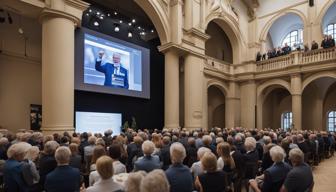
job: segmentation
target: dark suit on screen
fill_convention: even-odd
[[[102,64],[102,61],[99,59],[96,60],[95,68],[96,70],[105,74],[105,76],[104,85],[107,86],[123,88],[127,89],[129,88],[128,79],[128,70],[121,66],[120,65],[119,74],[115,74],[117,73],[115,72],[117,68],[113,65],[114,64],[108,63]],[[112,81],[112,77],[115,75],[118,75],[119,78],[122,79],[123,83],[123,85],[114,85]]]

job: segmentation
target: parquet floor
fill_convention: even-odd
[[[325,160],[318,165],[319,166],[314,167],[313,172],[315,185],[314,186],[314,192],[336,192],[336,153],[335,156]]]

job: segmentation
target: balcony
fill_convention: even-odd
[[[232,64],[228,63],[224,61],[220,60],[210,57],[206,57],[205,60],[205,68],[212,71],[217,72],[225,73],[228,74],[232,74]]]
[[[336,52],[334,48],[330,49],[321,49],[305,52],[296,51],[291,53],[291,54],[270,59],[257,62],[256,72],[263,72],[279,70],[287,68],[296,65],[305,65],[317,63],[321,63],[336,60]]]

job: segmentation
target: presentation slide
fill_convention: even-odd
[[[102,134],[108,129],[112,129],[113,131],[113,135],[119,135],[121,131],[122,121],[122,115],[119,113],[107,113],[87,112],[76,112],[76,132],[82,133],[85,132],[98,133],[102,133]]]
[[[84,37],[84,84],[90,84],[118,88],[135,91],[143,91],[142,82],[142,54],[141,50],[134,48],[98,37],[85,32]]]

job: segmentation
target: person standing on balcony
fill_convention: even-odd
[[[333,35],[329,35],[328,38],[328,40],[327,40],[330,48],[335,47],[335,41],[332,36]]]
[[[260,52],[260,50],[257,54],[256,59],[257,63],[259,60],[260,62],[262,57]]]
[[[321,48],[322,46],[325,50],[326,49],[330,47],[329,44],[328,39],[328,35],[324,35],[324,38],[321,43]]]
[[[312,41],[311,50],[319,49],[318,48],[318,43],[314,40]]]
[[[285,45],[282,49],[284,55],[286,55],[290,53],[291,51],[291,47],[287,45],[289,44],[285,43]]]

